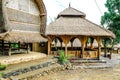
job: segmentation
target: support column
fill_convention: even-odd
[[[60,42],[61,44],[61,50],[62,48],[62,42]]]
[[[30,51],[30,47],[28,42],[27,45],[27,55]]]
[[[61,36],[61,38],[63,41],[65,45],[65,56],[67,56],[68,50],[67,49],[67,45],[69,42],[72,36]]]
[[[80,54],[80,58],[83,58],[84,50],[84,48],[85,44],[82,44],[82,53]]]
[[[100,58],[101,48],[101,44],[99,42],[98,44],[98,60]]]
[[[81,50],[80,58],[83,58],[85,45],[86,45],[87,37],[88,36],[82,36],[84,37],[79,37],[79,39],[81,42],[82,52]]]
[[[18,51],[20,51],[20,40],[18,43]]]
[[[48,55],[52,54],[51,53],[51,42],[48,38]]]
[[[2,40],[2,55],[4,55],[4,40]]]
[[[97,37],[96,39],[98,43],[98,57],[97,55],[98,61],[100,59],[101,47],[101,41],[100,37]]]
[[[71,47],[73,51],[73,41],[71,41]]]
[[[11,56],[11,43],[9,43],[9,50],[8,55]]]
[[[67,43],[65,43],[65,56],[67,56]]]

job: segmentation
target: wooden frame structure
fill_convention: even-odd
[[[68,53],[67,55],[68,51],[67,47],[68,49],[68,46],[67,46],[71,39],[75,37],[79,39],[81,43],[81,47],[82,49],[81,50],[82,54],[81,52],[82,56],[81,57],[82,59],[85,52],[85,45],[88,38],[92,36],[76,36],[70,35],[72,36],[65,35],[67,36],[63,35],[60,36],[50,35],[48,39],[48,55],[52,54],[51,53],[51,44],[53,40],[57,37],[58,37],[62,40],[65,45],[65,54],[67,57]],[[95,40],[96,38],[98,45],[98,52],[97,57],[99,60],[99,56],[101,52],[101,39],[102,37],[97,36],[93,36]],[[72,45],[72,43],[70,44]],[[62,47],[62,44],[61,45]],[[71,46],[71,47],[72,47],[73,46]]]
[[[57,20],[53,22],[46,27],[46,34],[48,38],[48,55],[52,54],[51,53],[51,44],[53,40],[57,37],[57,38],[61,39],[61,47],[62,45],[62,41],[65,45],[65,54],[67,57],[68,53],[68,43],[71,42],[71,47],[73,47],[73,44],[74,38],[78,38],[81,43],[81,55],[77,56],[83,58],[84,58],[85,50],[87,39],[91,37],[92,38],[93,38],[97,41],[98,47],[97,54],[96,58],[99,59],[99,56],[101,52],[101,39],[105,37],[114,37],[114,34],[112,32],[101,27],[86,19],[85,18],[86,15],[82,12],[75,9],[70,6],[58,14]],[[91,46],[92,48],[92,43]]]
[[[47,42],[46,36],[45,38],[44,36],[45,32],[46,22],[47,15],[46,8],[44,4],[43,0],[9,0],[11,1],[7,0],[0,0],[0,14],[1,12],[0,17],[0,40],[4,40],[6,42],[1,44],[0,45],[2,45],[5,47],[10,48],[8,49],[7,50],[8,54],[11,55],[11,49],[12,51],[10,44],[9,46],[9,42],[14,43],[18,43],[18,42],[22,43],[26,43],[27,48],[25,49],[28,49],[28,44],[33,44],[32,46],[36,48],[35,46],[33,46],[35,44],[33,43],[37,43],[38,44],[37,46],[38,47],[41,48],[38,46],[39,44],[41,42]],[[3,44],[7,45],[8,46],[4,46],[5,45]]]

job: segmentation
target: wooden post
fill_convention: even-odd
[[[11,46],[9,49],[8,55],[11,56]]]
[[[65,56],[67,56],[67,43],[65,43]]]
[[[27,43],[27,53],[31,52],[30,51],[29,43]]]
[[[79,37],[79,40],[81,41],[82,49],[81,53],[82,52],[80,55],[80,58],[83,58],[85,45],[86,45],[87,37],[85,36],[81,37]]]
[[[73,51],[73,41],[71,41],[71,47]]]
[[[61,44],[61,50],[62,48],[62,41],[60,42]]]
[[[98,44],[98,61],[100,57],[99,58],[101,51],[101,44]]]
[[[18,51],[20,51],[20,40],[18,43]]]
[[[82,52],[80,56],[80,58],[83,58],[84,50],[84,48],[85,44],[82,44]]]
[[[9,50],[8,55],[11,56],[11,43],[9,43]]]
[[[96,39],[98,43],[98,58],[97,56],[98,60],[100,59],[101,47],[101,41],[100,37],[97,37]]]
[[[2,40],[2,55],[4,55],[4,40]]]
[[[107,50],[106,41],[104,44],[104,57],[107,57]]]
[[[52,54],[51,53],[51,42],[48,38],[48,55]]]

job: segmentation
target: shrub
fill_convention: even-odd
[[[2,64],[1,66],[0,64],[0,70],[5,70],[7,66],[6,64]]]
[[[4,73],[2,72],[0,72],[0,77],[3,77]]]
[[[65,56],[65,54],[63,50],[58,50],[59,54],[59,60],[61,64],[63,64],[67,62],[68,62],[68,56]]]

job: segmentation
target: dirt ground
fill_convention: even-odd
[[[120,80],[120,65],[117,65],[113,68],[99,69],[84,69],[70,70],[63,71],[56,73],[44,76],[39,76],[29,80]]]
[[[120,80],[120,64],[117,64],[117,65],[111,68],[96,69],[83,69],[69,70],[62,71],[54,73],[49,75],[43,76],[38,76],[31,79],[29,80]],[[120,60],[120,56],[118,53],[117,55],[113,55],[113,59],[115,57]]]

